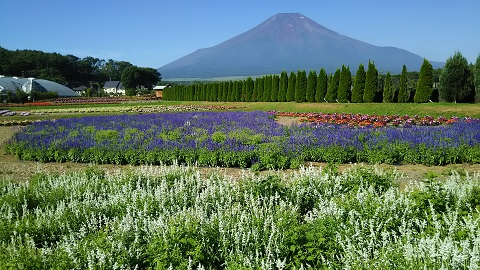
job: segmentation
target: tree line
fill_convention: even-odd
[[[369,61],[367,68],[361,63],[353,76],[350,67],[344,65],[332,74],[327,74],[323,67],[319,72],[300,70],[287,74],[286,70],[279,74],[271,74],[254,78],[250,77],[242,81],[232,81],[183,84],[164,89],[163,94],[163,100],[204,101],[244,102],[320,102],[359,103],[382,102],[387,103],[396,102],[400,103],[413,102],[419,103],[444,101],[445,102],[475,102],[475,98],[480,102],[480,54],[475,64],[469,64],[459,51],[447,60],[445,66],[441,69],[434,70],[429,61],[425,59],[419,72],[408,72],[407,67],[403,66],[401,74],[393,75],[389,72],[380,75],[373,61]]]
[[[39,78],[52,81],[72,87],[81,86],[86,86],[98,91],[106,81],[122,81],[129,94],[134,95],[144,87],[151,89],[151,84],[156,85],[161,79],[161,75],[156,69],[145,67],[138,67],[126,61],[117,61],[112,59],[106,60],[89,56],[82,58],[69,54],[63,55],[56,53],[50,53],[34,50],[10,50],[0,47],[0,75],[10,76]],[[91,95],[101,95],[101,93],[93,91]]]

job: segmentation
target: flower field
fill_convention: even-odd
[[[329,114],[319,113],[301,113],[279,112],[272,112],[278,116],[299,117],[303,118],[299,121],[303,122],[317,124],[322,124],[345,125],[352,127],[370,127],[368,126],[379,127],[391,126],[400,127],[408,127],[413,125],[432,126],[451,124],[459,121],[458,117],[445,118],[445,117],[439,117],[435,118],[431,116],[420,117],[416,115],[412,117],[407,115],[401,116],[396,115],[390,116],[364,115],[366,114],[338,113]],[[464,122],[476,121],[476,119],[469,118],[465,118]]]
[[[169,111],[144,111],[140,114],[97,116],[39,121],[19,128],[4,148],[19,159],[46,162],[76,162],[105,164],[160,165],[131,167],[122,171],[108,172],[94,166],[85,170],[58,174],[37,173],[27,182],[4,180],[0,181],[0,269],[331,269],[480,269],[480,174],[460,174],[454,171],[446,179],[438,180],[433,173],[411,183],[394,171],[384,171],[370,167],[354,166],[340,173],[333,164],[324,169],[302,166],[307,161],[338,163],[361,162],[374,163],[443,165],[453,163],[480,163],[480,120],[471,118],[409,117],[350,114],[295,114],[272,112],[213,111],[209,108],[172,107]],[[269,171],[256,174],[247,170],[234,180],[214,171],[203,177],[197,166],[250,168],[254,170],[300,168],[291,173]],[[275,120],[279,115],[305,118],[303,124],[281,125]]]
[[[185,105],[177,106],[155,105],[149,105],[145,104],[143,105],[124,106],[106,107],[103,106],[95,107],[63,108],[55,109],[40,109],[30,110],[34,113],[47,114],[55,113],[57,114],[80,113],[144,113],[167,112],[173,112],[196,111],[225,110],[237,108],[236,107],[226,106],[205,106]]]
[[[66,98],[57,98],[44,101],[28,102],[20,104],[16,103],[12,103],[2,104],[2,106],[9,107],[31,107],[54,106],[66,105],[93,104],[113,104],[137,102],[158,102],[158,100],[154,98],[148,97],[132,97],[120,96],[118,97],[88,97]]]
[[[23,117],[33,115],[49,115],[53,114],[57,115],[80,114],[100,113],[105,114],[136,113],[147,113],[170,112],[202,111],[210,111],[214,110],[216,111],[238,109],[238,107],[232,106],[210,106],[188,105],[179,105],[175,106],[171,105],[166,106],[164,105],[136,105],[132,106],[122,106],[108,107],[104,106],[94,107],[79,107],[39,109],[32,109],[28,111],[18,112],[7,110],[0,110],[0,116],[13,116],[17,115]],[[38,119],[34,120],[22,119],[23,120],[16,119],[14,120],[6,118],[8,120],[0,119],[0,126],[27,125],[38,121]]]
[[[373,125],[358,127],[347,125],[320,123],[283,126],[277,123],[273,113],[259,112],[200,112],[165,113],[133,115],[95,116],[49,121],[35,122],[16,133],[6,146],[6,150],[20,159],[47,162],[75,162],[105,164],[172,164],[176,162],[189,165],[251,168],[255,170],[297,168],[306,161],[336,163],[360,162],[397,164],[401,163],[433,165],[464,163],[480,163],[480,120],[470,118],[450,120],[445,120],[445,124],[437,124],[433,126],[408,124],[379,126]]]
[[[119,173],[107,173],[95,167],[79,172],[72,172],[59,175],[36,174],[27,184],[2,180],[0,190],[0,269],[306,269],[480,269],[480,174],[461,176],[455,172],[445,181],[437,181],[434,176],[410,185],[404,190],[397,188],[401,177],[395,173],[355,166],[342,173],[310,167],[301,169],[288,175],[277,172],[256,176],[246,173],[236,182],[214,173],[207,177],[201,177],[196,167],[175,166],[135,167],[130,171]]]

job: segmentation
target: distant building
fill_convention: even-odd
[[[115,95],[125,95],[125,89],[123,85],[120,81],[108,81],[104,83],[103,89],[106,94]]]
[[[172,86],[168,84],[164,86],[156,86],[152,89],[155,90],[155,94],[157,98],[162,98],[163,94],[163,90],[166,88],[170,88]]]
[[[81,95],[85,93],[86,93],[86,92],[88,88],[89,87],[87,87],[83,85],[81,86],[80,86],[72,88],[72,90],[80,94]]]
[[[47,80],[31,78],[7,77],[0,75],[0,92],[4,93],[9,92],[14,92],[18,90],[23,91],[28,94],[33,91],[40,92],[56,92],[59,97],[76,97],[81,96],[71,89],[65,86],[55,82]]]

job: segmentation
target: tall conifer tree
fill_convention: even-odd
[[[361,63],[356,73],[355,78],[354,86],[353,87],[351,101],[354,103],[363,103],[363,94],[365,87],[366,73],[364,69],[364,65]]]
[[[222,101],[227,101],[228,99],[228,82],[224,81],[226,82],[222,82]]]
[[[479,54],[476,60],[476,62],[474,66],[474,78],[475,94],[475,100],[477,103],[480,102],[480,54]]]
[[[393,91],[393,87],[391,79],[391,75],[390,72],[387,72],[387,74],[385,78],[383,94],[383,102],[386,103],[392,103],[393,101],[393,95],[394,95]]]
[[[214,96],[214,87],[213,83],[206,83],[205,86],[206,84],[207,93],[206,100],[209,101],[213,101],[214,99],[213,94]]]
[[[260,83],[259,78],[255,78],[255,83],[253,89],[252,97],[251,101],[254,102],[258,101],[258,86],[259,88],[258,84]],[[263,88],[263,85],[262,86]]]
[[[275,73],[272,77],[272,83],[271,94],[270,101],[275,102],[279,101],[278,100],[279,86],[279,76],[276,74]]]
[[[307,79],[307,83],[306,98],[307,102],[314,102],[315,100],[315,95],[317,80],[317,75],[315,71],[311,70],[308,75]]]
[[[256,81],[258,82],[257,87],[257,94],[256,101],[262,101],[263,97],[264,85],[264,77],[258,77]]]
[[[190,84],[190,87],[188,89],[187,96],[187,100],[192,101],[194,101],[195,95],[195,84]]]
[[[325,96],[327,91],[328,81],[328,77],[324,68],[321,68],[321,69],[318,76],[317,77],[317,85],[315,95],[315,101],[318,102],[324,102]]]
[[[247,82],[248,81],[245,80],[241,81],[241,86],[242,84],[241,90],[241,94],[240,101],[245,102],[246,100],[246,96]]]
[[[197,88],[198,90],[198,84],[193,84],[193,96],[192,100],[195,101],[199,100],[198,99],[198,93]]]
[[[286,100],[286,96],[288,85],[288,76],[286,71],[282,71],[282,72],[280,76],[279,89],[278,96],[277,100],[280,102],[285,102]]]
[[[340,80],[338,89],[337,100],[342,103],[346,103],[350,101],[351,91],[351,83],[352,85],[351,73],[349,67],[349,66],[342,65],[341,73],[340,76]]]
[[[306,98],[307,78],[305,70],[298,70],[297,75],[296,83],[295,88],[295,101],[298,103],[304,102],[306,99]]]
[[[269,102],[271,97],[272,83],[272,75],[266,75],[264,78],[264,88],[263,97],[262,101],[267,102]]]
[[[367,73],[366,71],[365,87],[363,95],[363,102],[367,103],[371,103],[374,102],[375,95],[378,90],[378,71],[375,66],[373,61],[369,61],[368,68]]]
[[[290,74],[290,76],[288,78],[288,85],[286,99],[287,102],[290,102],[295,100],[295,96],[296,78],[296,73],[292,71]]]
[[[213,83],[215,84],[214,90],[215,88],[215,92],[214,101],[216,102],[221,101],[222,97],[221,84],[220,82]]]
[[[234,85],[232,81],[230,81],[232,80],[228,81],[228,83],[226,87],[227,87],[227,101],[229,102],[233,102],[234,100]]]
[[[208,84],[204,84],[206,83],[202,84],[202,101],[207,101],[208,99]]]
[[[211,101],[215,101],[216,92],[216,88],[214,84],[212,83],[208,83],[209,93],[209,95],[208,100]]]
[[[425,58],[420,70],[419,76],[418,80],[416,90],[414,97],[414,102],[419,103],[424,103],[429,101],[431,97],[433,90],[433,68],[429,61]]]
[[[403,65],[401,76],[400,75],[399,89],[397,101],[399,103],[407,103],[409,99],[408,88],[408,76],[407,69],[405,65]]]
[[[235,91],[234,101],[239,102],[241,101],[242,86],[242,82],[240,81],[235,81],[235,86],[236,84]]]
[[[205,84],[201,83],[197,86],[197,88],[199,93],[198,94],[198,101],[205,101],[206,99],[206,91]]]
[[[251,102],[255,102],[259,100],[257,99],[258,95],[259,81],[259,78],[256,78],[254,81],[254,88],[252,92]],[[263,85],[262,86],[263,88]]]
[[[328,102],[337,102],[338,88],[340,80],[340,73],[341,73],[340,69],[337,69],[333,75],[331,75],[329,80],[327,94],[326,92],[326,97],[325,97]]]
[[[245,101],[248,102],[252,102],[252,98],[254,86],[254,82],[252,78],[250,77],[248,77],[246,81],[246,90]]]

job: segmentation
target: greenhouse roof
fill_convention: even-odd
[[[55,82],[47,80],[30,78],[4,77],[0,77],[0,91],[14,91],[21,90],[28,93],[32,90],[42,92],[57,92],[59,97],[75,97],[80,95],[68,87],[67,87]]]

